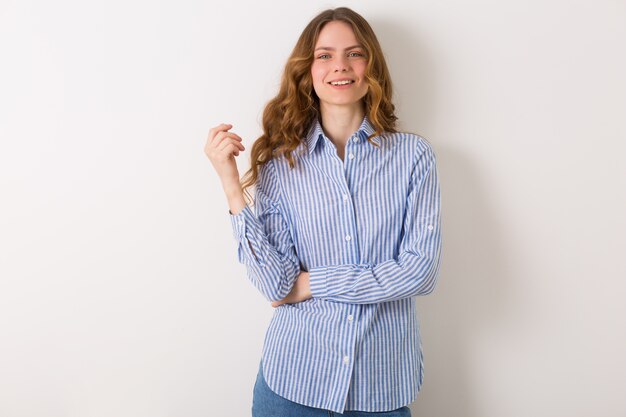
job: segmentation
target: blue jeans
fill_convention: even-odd
[[[254,387],[253,396],[252,417],[328,417],[339,416],[362,417],[411,417],[410,409],[406,406],[400,408],[395,410],[384,412],[376,412],[354,411],[346,410],[343,414],[323,409],[311,407],[293,402],[278,395],[269,388],[262,374],[262,364],[259,369]]]

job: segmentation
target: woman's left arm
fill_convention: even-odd
[[[435,154],[429,144],[419,157],[412,175],[407,198],[407,208],[403,227],[404,233],[397,259],[389,259],[376,264],[348,264],[312,267],[309,271],[309,283],[312,296],[325,299],[358,304],[376,303],[429,294],[434,290],[440,269],[442,240],[441,241],[440,191]]]

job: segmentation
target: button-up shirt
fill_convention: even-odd
[[[277,154],[259,169],[253,212],[248,204],[236,215],[229,211],[233,233],[237,242],[237,259],[246,266],[248,279],[269,301],[282,300],[290,291],[301,270],[309,272],[312,298],[297,303],[283,304],[276,308],[266,332],[261,360],[267,385],[279,395],[297,403],[341,413],[348,409],[372,412],[393,410],[413,402],[422,385],[424,373],[420,328],[416,310],[416,296],[429,294],[435,289],[441,262],[440,193],[435,155],[430,143],[421,136],[410,133],[387,133],[371,138],[377,146],[366,140],[375,130],[366,115],[359,128],[346,142],[344,159],[339,158],[335,144],[325,135],[319,121],[315,121],[294,153],[295,167],[291,169],[286,158]]]

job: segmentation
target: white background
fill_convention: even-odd
[[[424,387],[412,407],[414,417],[626,416],[626,266],[626,125],[626,5],[623,0],[431,1],[259,2],[224,1],[2,1],[0,8],[0,416],[143,417],[248,416],[264,335],[274,309],[246,279],[245,267],[238,263],[222,187],[203,150],[209,128],[222,122],[232,123],[248,149],[238,158],[241,174],[249,165],[249,149],[260,133],[261,109],[276,92],[284,63],[306,23],[325,7],[351,6],[371,23],[383,47],[393,77],[400,127],[427,137],[437,153],[442,189],[444,254],[439,284],[434,293],[419,300],[426,372]]]

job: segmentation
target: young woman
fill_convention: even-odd
[[[239,262],[246,265],[249,279],[276,308],[265,337],[263,351],[253,395],[252,416],[410,416],[408,405],[415,399],[423,381],[423,358],[415,296],[430,294],[435,287],[440,266],[440,195],[435,156],[429,141],[416,134],[397,132],[390,76],[377,38],[365,19],[347,7],[322,12],[305,27],[285,67],[279,94],[269,102],[263,114],[263,133],[251,148],[251,167],[241,184],[235,159],[245,148],[229,123],[212,127],[204,150],[220,178],[227,197]],[[255,214],[244,198],[244,190],[255,184]]]

